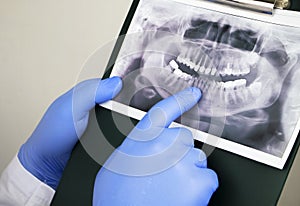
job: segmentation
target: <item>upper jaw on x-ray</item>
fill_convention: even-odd
[[[156,91],[164,98],[181,90],[187,87],[192,86],[198,87],[203,91],[203,95],[202,99],[199,103],[199,110],[202,116],[218,116],[231,115],[255,109],[265,108],[271,105],[277,100],[282,88],[282,84],[291,67],[296,63],[297,57],[288,54],[282,42],[271,34],[263,34],[263,32],[254,29],[249,25],[236,25],[231,21],[226,23],[226,19],[208,18],[213,20],[207,20],[204,15],[199,17],[183,18],[178,17],[177,21],[167,22],[155,28],[156,22],[143,22],[143,30],[147,30],[147,24],[151,30],[156,29],[156,34],[145,35],[143,44],[146,45],[142,56],[143,66],[141,69],[141,75],[148,79],[154,86]],[[137,81],[135,85],[141,85]]]

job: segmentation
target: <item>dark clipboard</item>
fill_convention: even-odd
[[[272,205],[276,205],[278,201],[298,150],[300,142],[299,134],[287,161],[283,170],[279,170],[271,167],[225,151],[220,149],[215,149],[213,153],[208,157],[208,166],[217,172],[219,179],[219,188],[214,194],[209,205],[230,205],[245,206],[260,205],[265,206]],[[65,170],[61,181],[51,205],[55,206],[62,205],[92,205],[93,188],[96,175],[101,166],[96,163],[86,152],[79,142],[75,148]],[[119,145],[125,137],[120,133],[113,123],[112,116],[112,111],[97,106],[94,111],[91,111],[89,126],[82,138],[88,139],[88,141],[96,141],[97,135],[91,125],[101,123],[99,125],[105,134],[110,137],[109,142],[115,147]],[[138,4],[139,0],[134,0],[125,21],[120,34],[125,34],[129,26]],[[289,9],[292,10],[300,11],[300,2],[292,0]],[[114,113],[121,118],[125,117],[120,114]],[[195,145],[201,147],[200,143],[196,141]],[[121,45],[117,44],[116,49]]]

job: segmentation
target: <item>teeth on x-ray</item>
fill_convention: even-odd
[[[212,76],[213,75],[216,75],[217,71],[217,70],[214,66],[211,71]]]
[[[175,71],[175,69],[179,69],[179,67],[177,63],[173,60],[171,60],[169,64],[170,64],[171,68],[173,68]]]
[[[210,80],[206,79],[197,79],[198,76],[202,75],[206,75],[206,77],[214,76],[218,73],[216,68],[210,69],[212,68],[205,68],[204,66],[196,65],[201,68],[200,69],[198,73],[194,73],[194,75],[193,76],[193,72],[188,72],[183,71],[175,60],[171,60],[168,65],[172,68],[172,72],[180,78],[184,79],[185,80],[189,80],[189,84],[192,86],[196,86],[202,88],[205,92],[208,88],[213,89],[217,87],[223,91],[238,90],[246,87],[246,83],[247,83],[246,79],[239,79],[230,81],[222,82],[211,79]],[[248,74],[250,71],[250,69],[243,70],[244,72],[235,73],[231,72],[233,70],[232,69],[228,63],[228,67],[225,71],[227,72],[220,74],[224,76],[228,75],[237,76]],[[183,59],[179,57],[176,60],[184,65],[185,65],[196,72],[197,72],[194,68],[196,67],[194,63],[193,63],[189,60]],[[249,88],[252,90],[260,89],[256,83]]]
[[[195,54],[193,54],[193,49],[188,49],[184,47],[183,50],[184,50],[176,59],[177,62],[186,66],[190,68],[189,69],[195,72],[194,75],[195,77],[204,73],[206,75],[213,75],[213,76],[217,75],[217,69],[215,68],[211,68],[212,66],[210,62],[208,59],[207,55],[203,55],[203,52],[199,51],[195,52]]]
[[[213,76],[217,76],[217,69],[213,67],[214,68],[207,67],[206,69],[205,65],[196,64],[190,60],[188,59],[184,59],[180,57],[177,57],[176,60],[171,60],[169,64],[175,70],[180,70],[183,72],[192,76],[196,76],[197,77],[203,74]],[[182,64],[182,67],[181,67],[177,64]],[[177,72],[174,73],[178,73],[178,71]]]
[[[189,80],[193,78],[194,77],[189,74],[184,72],[180,69],[178,64],[175,62],[177,61],[171,60],[169,64],[172,69],[173,73],[177,75],[179,77],[185,80]]]
[[[133,81],[135,87],[129,87],[118,97],[119,101],[127,101],[135,107],[147,110],[160,98],[167,98],[170,94],[174,94],[190,86],[196,87],[202,90],[203,95],[197,106],[188,113],[185,125],[206,131],[210,128],[205,120],[226,117],[225,127],[223,136],[238,142],[274,153],[270,145],[279,143],[280,148],[282,143],[282,137],[276,141],[269,138],[273,136],[273,128],[280,130],[281,126],[288,128],[288,124],[281,124],[294,115],[294,109],[290,110],[284,101],[291,97],[296,98],[299,85],[295,77],[293,83],[289,82],[300,63],[300,56],[299,45],[300,39],[298,30],[280,25],[275,25],[210,11],[162,0],[155,0],[151,1],[143,0],[143,5],[131,25],[130,33],[141,32],[138,36],[138,51],[145,49],[140,55],[129,60],[126,72],[120,71],[122,78],[133,71],[143,78],[138,78],[134,75],[129,75],[127,81],[131,86]],[[126,57],[131,55],[133,45],[131,40],[122,47],[121,56]],[[127,99],[133,91],[137,93],[132,102]],[[144,92],[149,83],[153,85],[152,92]],[[124,68],[124,64],[121,62],[113,68]],[[283,155],[279,148],[277,154]],[[289,93],[291,86],[294,92]],[[289,133],[295,131],[289,129]],[[148,35],[146,31],[151,31]]]

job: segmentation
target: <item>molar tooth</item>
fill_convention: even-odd
[[[166,65],[165,69],[171,72],[173,72],[174,69],[169,65],[171,64],[167,65]]]
[[[217,70],[214,66],[211,71],[211,75],[214,76],[216,75]]]
[[[188,80],[187,79],[189,75],[183,72],[181,76],[181,78],[183,78],[184,80]]]
[[[228,94],[228,96],[227,97],[230,104],[236,104],[237,103],[237,99],[236,94],[232,89]]]
[[[187,58],[186,61],[186,66],[190,67],[190,63],[191,63],[190,59]]]
[[[234,81],[235,85],[236,88],[243,87],[245,87],[247,82],[246,79],[239,79]]]
[[[196,66],[194,62],[192,60],[190,63],[190,68],[194,69]]]
[[[240,70],[241,64],[240,62],[241,60],[237,58],[235,60],[234,58],[232,65],[233,63],[232,75],[237,76],[239,76],[241,73],[241,68]]]
[[[234,88],[234,84],[233,81],[227,81],[229,82],[225,82],[224,85],[225,90],[232,90]]]
[[[259,60],[260,56],[255,52],[251,52],[248,56],[247,54],[247,62],[251,65],[255,65]]]
[[[182,60],[182,55],[180,53],[178,57],[177,55],[176,61],[180,62],[181,64]]]
[[[178,62],[182,64],[184,64],[185,60],[186,59],[182,56],[179,56],[178,58]]]
[[[229,63],[227,63],[227,65],[224,69],[224,70],[227,75],[231,75],[232,73],[232,65]]]
[[[226,76],[226,73],[224,71],[220,71],[219,73],[222,77]]]
[[[211,72],[211,68],[206,68],[205,71],[206,76],[207,75]]]
[[[190,68],[192,68],[193,64],[192,66],[193,62],[191,60],[187,59],[187,66]]]
[[[179,77],[184,73],[179,69],[175,69],[174,72],[174,74],[178,75]]]
[[[181,63],[185,65],[186,65],[186,61],[187,62],[185,58],[182,58],[182,62]]]
[[[245,71],[247,75],[248,74],[250,73],[250,67],[246,67]]]
[[[190,63],[189,59],[185,59],[185,65],[189,67],[190,67]]]
[[[180,77],[185,80],[186,80],[187,74],[183,72]]]
[[[205,67],[204,66],[200,66],[200,73],[204,73],[205,69]]]
[[[221,91],[225,91],[225,85],[224,87],[225,83],[224,82],[220,82],[220,89]]]
[[[217,82],[216,85],[216,90],[222,93],[223,93],[224,89],[223,84],[223,82]]]
[[[171,67],[171,68],[175,69],[179,69],[179,66],[175,60],[171,60],[169,63],[169,64]]]
[[[189,81],[190,80],[193,78],[191,75],[187,74],[185,76],[185,80]]]
[[[250,73],[250,67],[248,66],[244,66],[241,72],[242,75],[246,75]]]
[[[220,65],[216,65],[218,66],[216,67],[218,72],[219,72],[220,75],[223,71],[223,67],[219,64]]]
[[[232,75],[235,76],[239,76],[241,72],[240,71],[240,70],[236,68],[237,69],[232,69]]]
[[[182,63],[183,59],[182,54],[181,54],[175,59],[179,62]]]
[[[195,65],[194,69],[197,73],[199,71],[200,67],[200,65],[198,63],[197,65]]]

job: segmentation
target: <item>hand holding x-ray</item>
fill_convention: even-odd
[[[93,205],[191,205],[207,205],[213,193],[218,188],[218,180],[215,172],[207,168],[206,156],[201,150],[194,148],[193,138],[192,134],[188,129],[182,128],[168,128],[171,123],[185,112],[190,109],[197,103],[201,96],[200,90],[196,88],[188,88],[154,105],[128,136],[122,144],[111,156],[99,172],[96,179],[94,190]]]
[[[117,77],[106,79],[105,80],[95,79],[86,80],[80,83],[70,90],[55,100],[50,106],[29,139],[23,144],[18,153],[18,158],[26,170],[38,179],[54,189],[56,189],[59,183],[66,165],[71,155],[72,150],[84,132],[88,124],[89,112],[95,105],[95,104],[104,102],[115,96],[120,90],[122,86],[121,79]]]

